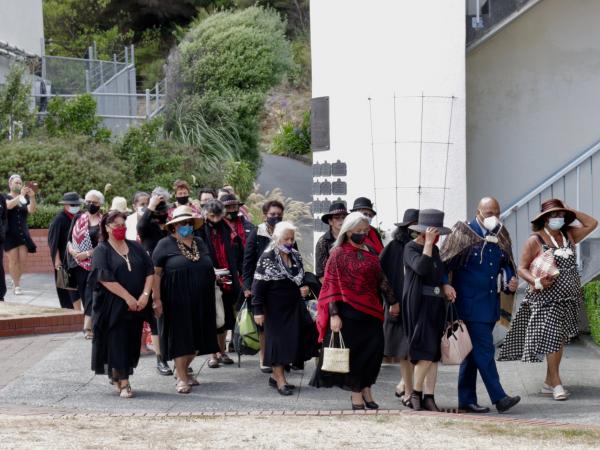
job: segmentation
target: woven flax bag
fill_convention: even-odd
[[[340,347],[336,349],[334,341],[334,332],[332,332],[329,344],[330,345],[323,348],[323,355],[322,370],[324,371],[336,373],[349,373],[349,364],[350,350],[345,347],[341,332],[339,334],[339,339]]]

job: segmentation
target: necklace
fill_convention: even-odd
[[[177,240],[177,245],[182,255],[189,260],[196,262],[200,260],[200,254],[198,250],[198,247],[195,240],[192,240],[191,247],[187,247],[181,240]]]
[[[129,272],[133,271],[132,270],[129,258],[128,257],[128,253],[121,253],[111,242],[111,246],[119,256],[121,256],[125,261]]]
[[[567,239],[561,231],[561,235],[563,240],[563,247],[559,246],[555,238],[551,235],[545,227],[544,229],[545,233],[548,235],[551,241],[555,247],[554,254],[555,255],[563,258],[567,258],[573,255],[573,249],[569,248],[569,244]]]

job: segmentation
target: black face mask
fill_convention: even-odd
[[[176,197],[176,200],[179,205],[187,205],[189,200],[189,196],[179,196],[181,197]]]
[[[267,218],[267,222],[270,226],[274,227],[275,226],[282,221],[282,217],[278,216],[274,216],[276,217],[269,217]]]
[[[234,221],[238,216],[238,212],[230,212],[226,214],[228,215],[227,216],[230,221]]]
[[[366,234],[364,233],[352,233],[351,235],[351,239],[355,244],[359,245],[363,244],[366,238]]]
[[[100,207],[101,206],[89,203],[85,205],[90,214],[96,214],[100,209]]]

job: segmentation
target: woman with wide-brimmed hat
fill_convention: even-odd
[[[355,199],[351,212],[359,212],[368,218],[370,225],[371,225],[365,241],[365,244],[372,248],[378,255],[382,252],[384,247],[382,238],[377,228],[373,226],[373,221],[377,213],[371,200],[365,197],[359,197]]]
[[[415,410],[439,411],[435,402],[433,392],[426,392],[424,396],[423,387],[425,378],[436,373],[437,365],[441,358],[441,340],[444,329],[447,303],[442,288],[445,272],[437,245],[440,235],[450,234],[451,230],[443,225],[444,212],[434,209],[426,209],[419,212],[417,224],[409,226],[409,230],[417,232],[417,237],[405,245],[404,255],[405,273],[403,291],[402,310],[403,324],[408,341],[408,358],[414,364],[413,391],[409,400]]]
[[[512,323],[501,350],[499,360],[521,360],[525,362],[541,362],[546,355],[547,361],[547,374],[541,390],[543,394],[552,395],[555,400],[567,400],[570,394],[563,386],[559,371],[564,345],[574,338],[578,336],[578,313],[582,298],[581,282],[577,268],[576,244],[593,232],[598,223],[596,219],[582,212],[571,209],[562,200],[552,199],[542,203],[540,213],[531,221],[533,233],[526,242],[519,262],[518,275],[528,283],[526,295]],[[536,278],[530,271],[531,264],[539,254],[551,251],[558,274],[550,275],[550,271],[544,276]]]
[[[321,221],[329,226],[329,230],[322,236],[318,240],[315,248],[316,274],[322,284],[323,282],[326,264],[329,258],[330,252],[338,236],[345,218],[349,214],[347,210],[344,202],[334,202],[331,205],[327,214],[325,214],[321,217]]]
[[[170,235],[160,240],[152,255],[156,274],[153,291],[153,302],[157,315],[164,314],[163,325],[160,336],[162,346],[167,360],[175,359],[175,369],[178,382],[176,392],[184,394],[190,392],[191,387],[199,384],[195,378],[188,374],[188,368],[196,355],[212,354],[218,350],[216,326],[215,287],[215,274],[207,246],[199,237],[194,236],[194,231],[202,226],[204,220],[194,213],[191,207],[185,205],[174,208],[171,220],[166,224]]]
[[[56,282],[58,272],[64,265],[66,270],[66,257],[67,245],[69,238],[69,232],[72,222],[79,213],[83,202],[78,193],[74,192],[68,192],[63,195],[63,199],[58,203],[63,205],[63,209],[55,215],[48,229],[48,244],[55,272],[55,280]],[[77,291],[60,288],[56,288],[61,308],[74,309],[73,303],[78,299]],[[73,288],[75,287],[73,282]]]

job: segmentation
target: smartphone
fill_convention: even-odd
[[[29,181],[26,183],[26,187],[30,188],[36,195],[39,191],[39,186],[37,182],[33,181]]]

